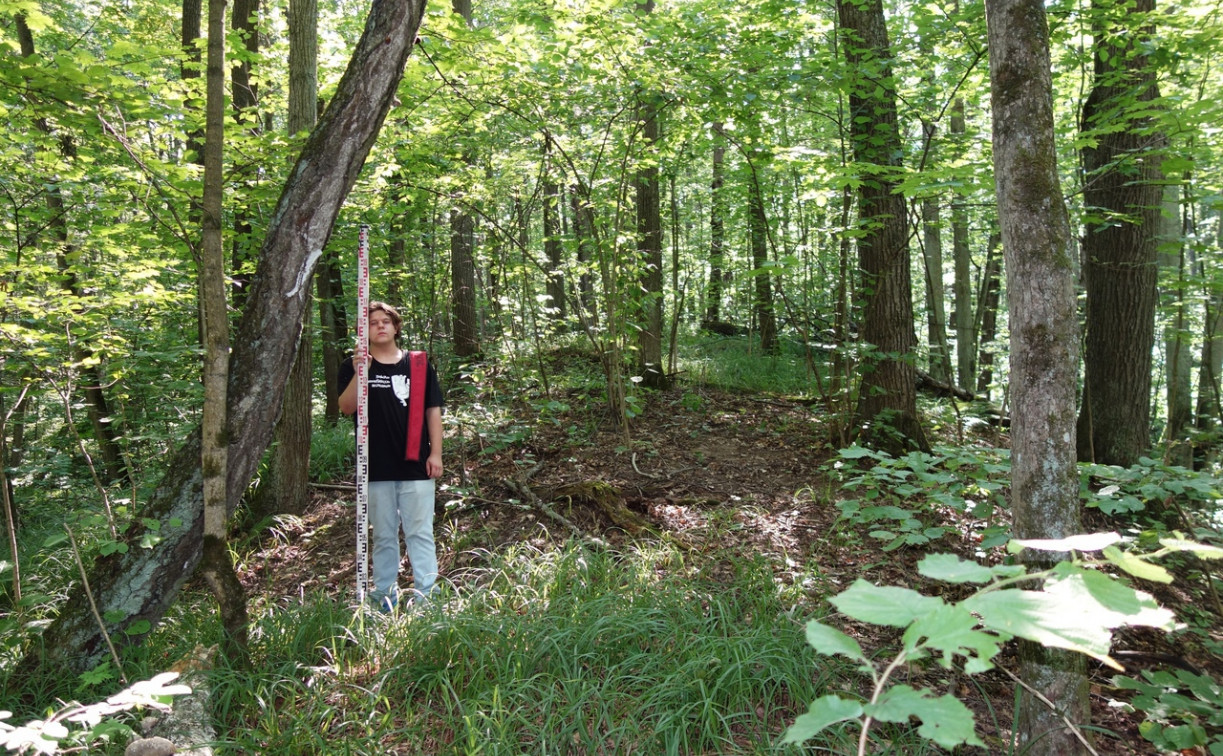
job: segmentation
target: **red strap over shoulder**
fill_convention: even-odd
[[[427,389],[427,354],[423,351],[411,351],[409,355],[410,380],[407,431],[405,460],[416,461],[420,459],[422,433],[424,424],[425,400]]]

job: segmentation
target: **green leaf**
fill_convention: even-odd
[[[1165,548],[1180,552],[1187,551],[1192,553],[1201,558],[1210,559],[1218,559],[1223,558],[1223,548],[1208,545],[1195,542],[1180,538],[1162,538],[1159,542]]]
[[[936,610],[945,604],[940,598],[925,596],[913,590],[890,586],[879,587],[859,578],[845,591],[829,599],[841,612],[855,619],[878,625],[897,627],[906,627],[915,619]]]
[[[148,633],[151,629],[151,623],[147,620],[139,620],[132,623],[125,631],[126,635],[133,636]]]
[[[994,577],[994,572],[989,568],[978,563],[964,560],[954,554],[930,554],[918,562],[918,573],[930,578],[956,584],[963,583],[989,583]]]
[[[1087,616],[1077,607],[1065,605],[1059,598],[1043,592],[1011,589],[979,594],[965,600],[960,605],[979,616],[983,625],[996,631],[1038,642],[1047,647],[1060,648],[1080,652],[1097,659],[1119,670],[1121,666],[1107,656],[1111,643],[1111,633],[1107,627]]]
[[[1055,568],[1055,576],[1049,579],[1041,591],[1005,590],[982,593],[971,597],[960,603],[964,608],[977,614],[986,627],[1037,642],[1048,647],[1061,648],[1086,654],[1118,670],[1121,666],[1108,656],[1113,628],[1125,625],[1144,625],[1171,630],[1175,625],[1175,617],[1170,611],[1160,608],[1150,595],[1137,591],[1097,571],[1085,569],[1063,562]]]
[[[959,605],[945,605],[914,621],[904,633],[903,639],[906,651],[913,651],[923,647],[936,650],[942,653],[941,665],[945,668],[950,668],[954,654],[960,654],[968,660],[965,665],[966,672],[973,674],[992,668],[990,661],[1000,652],[1000,638],[995,634],[977,629],[977,619],[968,611]]]
[[[1008,552],[1015,553],[1025,548],[1053,552],[1084,551],[1098,551],[1121,540],[1121,536],[1116,533],[1096,533],[1094,534],[1082,534],[1059,539],[1040,539],[1012,540],[1008,546]]]
[[[807,642],[819,653],[827,656],[842,655],[856,661],[866,662],[866,658],[858,642],[844,633],[832,627],[813,620],[807,623],[806,630]]]
[[[944,748],[950,749],[962,744],[985,747],[984,743],[975,735],[975,720],[970,710],[960,701],[949,694],[933,698],[927,690],[916,690],[906,685],[897,685],[887,690],[876,703],[864,707],[866,713],[884,722],[906,723],[910,716],[917,716],[923,721],[918,730],[919,734]]]
[[[1111,563],[1128,573],[1142,579],[1163,583],[1171,583],[1173,579],[1169,571],[1161,566],[1153,564],[1130,553],[1121,551],[1114,546],[1108,546],[1103,551],[1103,556]]]
[[[819,698],[810,704],[808,712],[797,717],[793,725],[788,728],[782,740],[783,743],[801,744],[831,725],[860,717],[864,711],[860,702],[843,699],[833,693]]]

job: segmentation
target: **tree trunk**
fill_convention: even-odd
[[[663,331],[663,282],[660,172],[657,164],[660,133],[657,95],[650,92],[639,92],[637,105],[641,142],[640,157],[646,164],[637,170],[635,179],[637,248],[640,291],[638,302],[638,367],[646,387],[664,388],[670,384],[664,368],[662,355]],[[637,3],[637,12],[646,17],[654,11],[654,0],[645,0]]]
[[[938,380],[945,383],[952,383],[952,372],[947,337],[943,279],[943,261],[940,210],[937,198],[927,198],[921,202],[922,223],[924,233],[923,254],[925,274],[930,373]]]
[[[771,281],[771,276],[768,272],[768,220],[765,210],[763,192],[760,182],[760,166],[756,165],[752,173],[749,191],[749,225],[754,273],[753,310],[759,333],[762,352],[775,355],[779,350],[779,345]]]
[[[979,372],[976,385],[977,393],[988,399],[993,377],[994,352],[990,345],[997,336],[997,317],[1000,301],[1000,288],[1002,275],[1001,260],[996,252],[1001,240],[997,233],[991,233],[988,241],[986,262],[981,282],[974,331],[980,338],[975,350],[979,356]]]
[[[976,365],[976,352],[978,344],[978,334],[973,327],[978,319],[974,314],[971,248],[969,244],[968,214],[963,196],[957,194],[951,204],[953,240],[954,279],[953,288],[956,340],[957,374],[959,387],[970,391],[977,372]],[[961,138],[965,132],[964,104],[962,99],[958,98],[953,103],[950,122],[950,133]]]
[[[259,0],[233,0],[231,26],[242,42],[246,55],[232,66],[230,71],[232,102],[235,123],[242,125],[252,133],[258,133],[260,125],[256,108],[258,89],[252,75],[251,61],[259,52]],[[242,204],[234,211],[232,253],[233,308],[240,310],[249,291],[252,270],[255,265],[253,231],[246,207]],[[235,165],[231,181],[240,186],[249,180],[255,166],[246,163]]]
[[[453,341],[456,357],[477,357],[482,351],[476,300],[476,269],[474,255],[475,220],[460,204],[456,202],[450,212],[450,235],[453,326]],[[462,17],[470,27],[472,18],[472,0],[452,0],[452,11]],[[470,164],[474,161],[465,153],[463,162]]]
[[[1006,269],[1011,341],[1012,444],[1011,500],[1016,538],[1061,538],[1079,532],[1079,485],[1074,449],[1078,341],[1071,232],[1057,173],[1048,32],[1042,0],[989,0],[986,6],[990,60],[995,176]],[[1083,656],[1026,642],[1020,644],[1020,674],[1025,683],[1054,703],[1056,712],[1023,690],[1020,695],[1016,726],[1019,750],[1032,756],[1066,756],[1086,751],[1062,719],[1082,724],[1091,720]]]
[[[1103,20],[1113,13],[1154,13],[1154,0],[1138,0],[1136,6],[1124,9],[1096,0],[1092,12],[1097,17],[1095,33],[1095,81],[1083,113],[1082,132],[1094,137],[1082,151],[1085,173],[1084,202],[1086,214],[1083,243],[1086,310],[1084,399],[1078,422],[1078,459],[1129,467],[1151,448],[1150,398],[1157,285],[1156,259],[1162,199],[1162,178],[1157,152],[1165,140],[1151,129],[1150,104],[1158,95],[1154,73],[1145,55],[1137,54],[1145,34],[1117,33],[1117,23]],[[1140,106],[1144,113],[1132,114]]]
[[[1186,297],[1187,250],[1180,221],[1179,185],[1168,185],[1164,191],[1163,231],[1160,236],[1159,265],[1164,270],[1163,301],[1162,312],[1172,314],[1164,328],[1167,422],[1163,436],[1167,463],[1192,469],[1193,463],[1192,445],[1187,436],[1193,419],[1191,342]]]
[[[709,276],[707,286],[704,322],[711,324],[721,322],[721,305],[725,259],[725,227],[726,203],[723,192],[725,164],[725,138],[724,127],[721,122],[715,122],[712,126],[713,135],[710,225]]]
[[[307,286],[307,297],[300,325],[299,345],[286,388],[282,413],[277,423],[267,478],[262,481],[252,510],[256,521],[275,514],[301,514],[307,507],[312,428],[313,390],[312,299]],[[290,135],[306,132],[315,124],[317,107],[317,0],[291,0],[289,11],[289,94],[287,128]]]
[[[388,113],[424,11],[424,0],[386,0],[372,5],[364,32],[331,103],[304,146],[271,219],[252,290],[237,328],[229,363],[227,502],[236,503],[247,487],[272,434],[297,341],[297,331],[305,304],[307,282],[329,237],[337,215]],[[140,620],[157,622],[199,562],[202,553],[203,519],[200,461],[200,435],[197,430],[167,461],[167,472],[142,515],[161,521],[160,540],[152,549],[137,548],[99,560],[92,572],[91,582],[102,616],[120,615],[105,628],[113,639],[129,644],[144,636],[124,632]],[[85,601],[67,602],[38,645],[28,653],[14,673],[20,677],[42,674],[67,675],[91,668],[104,652],[103,638]],[[145,534],[139,527],[127,535],[136,542]]]
[[[563,321],[566,315],[565,282],[563,267],[563,249],[561,225],[561,203],[560,186],[553,174],[555,169],[551,162],[551,137],[545,137],[544,154],[546,176],[543,188],[543,209],[544,249],[547,265],[546,293],[549,298],[550,317],[557,321]]]
[[[876,168],[863,177],[858,196],[859,221],[862,228],[858,244],[864,304],[861,340],[875,350],[863,366],[855,424],[864,443],[894,452],[915,448],[930,449],[916,409],[916,370],[913,359],[916,344],[912,303],[907,208],[897,185],[903,146],[897,126],[895,87],[890,64],[891,53],[881,0],[838,0],[837,7],[847,62],[857,78],[850,89],[850,133],[856,162]]]
[[[245,591],[237,576],[227,544],[227,528],[230,511],[227,487],[227,379],[229,358],[228,305],[225,288],[224,250],[222,234],[223,199],[224,87],[224,18],[225,0],[208,0],[207,91],[205,117],[204,179],[201,222],[202,236],[199,278],[205,338],[205,351],[203,371],[204,401],[201,430],[201,470],[204,517],[203,576],[217,599],[224,629],[223,652],[242,667],[247,657],[247,612]]]

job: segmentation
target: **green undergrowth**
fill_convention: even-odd
[[[434,608],[389,616],[358,614],[323,597],[278,608],[257,619],[254,630],[255,674],[220,671],[213,697],[218,716],[232,724],[224,752],[272,754],[775,753],[778,736],[803,703],[827,688],[841,664],[813,667],[801,625],[781,602],[766,564],[741,565],[730,586],[674,569],[680,555],[670,551],[615,554],[574,546],[553,553],[513,547],[473,578],[480,588],[455,592]]]

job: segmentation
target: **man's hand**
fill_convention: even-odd
[[[442,458],[440,451],[429,455],[426,461],[426,471],[429,477],[435,479],[441,477],[443,470]]]

